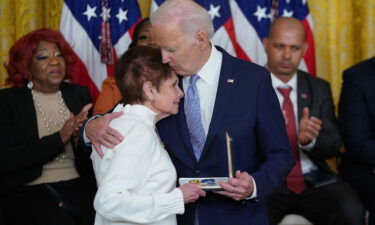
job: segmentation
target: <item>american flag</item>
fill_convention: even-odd
[[[307,38],[308,48],[306,54],[299,67],[301,69],[315,75],[315,59],[312,26],[312,19],[309,12],[307,0],[216,0],[194,0],[204,7],[209,13],[213,21],[215,33],[212,39],[213,43],[222,47],[231,54],[245,60],[251,61],[264,66],[267,61],[266,54],[262,42],[264,38],[268,36],[268,29],[273,19],[279,16],[295,17],[301,20],[307,32]],[[153,0],[151,8],[152,13],[156,8],[166,0]]]
[[[116,58],[126,50],[131,41],[132,33],[135,25],[141,19],[141,15],[137,0],[64,0],[61,18],[60,29],[66,40],[69,42],[79,59],[76,77],[75,83],[81,84],[89,87],[93,98],[95,100],[100,91],[103,80],[109,76],[113,76],[114,65],[113,64]]]

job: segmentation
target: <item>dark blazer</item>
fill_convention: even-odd
[[[336,118],[334,112],[335,110],[331,91],[329,83],[326,81],[317,77],[312,76],[302,71],[298,71],[297,76],[297,97],[298,113],[299,121],[302,117],[304,107],[308,107],[310,111],[310,116],[314,116],[322,120],[322,128],[316,140],[315,146],[310,151],[304,151],[309,157],[319,168],[319,169],[330,170],[325,160],[339,155],[339,151],[341,143],[341,139]]]
[[[363,181],[370,178],[373,179],[375,172],[375,56],[358,64],[344,71],[343,76],[343,83],[339,106],[339,114],[340,128],[346,150],[346,152],[343,156],[340,171],[343,177],[351,183],[359,181]]]
[[[14,190],[35,179],[41,175],[43,163],[44,164],[52,160],[64,150],[64,145],[61,140],[59,132],[53,134],[39,139],[37,127],[36,113],[32,97],[31,92],[27,87],[23,88],[11,88],[0,90],[0,189],[0,193],[6,193],[7,191]],[[73,114],[78,114],[81,110],[83,106],[91,102],[91,98],[87,88],[75,84],[62,83],[60,87],[64,101],[69,109]],[[92,174],[89,152],[83,150],[79,147],[74,147],[74,151],[77,169],[81,176]]]
[[[223,57],[219,81],[214,109],[207,137],[200,160],[196,161],[189,138],[184,109],[184,99],[181,100],[178,114],[164,119],[157,124],[160,136],[176,168],[178,177],[197,177],[228,176],[228,166],[226,152],[225,130],[234,138],[232,147],[235,170],[246,171],[252,175],[256,183],[257,191],[257,199],[246,201],[235,201],[229,198],[210,192],[204,198],[200,198],[196,203],[187,205],[184,215],[178,217],[179,225],[189,225],[194,224],[195,213],[197,209],[200,225],[257,224],[268,225],[268,218],[266,210],[265,199],[278,185],[282,183],[292,167],[294,163],[286,133],[284,121],[276,95],[272,87],[269,72],[264,68],[254,64],[240,60],[231,56],[222,49],[218,48],[222,53]]]

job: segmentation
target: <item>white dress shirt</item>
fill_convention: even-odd
[[[271,75],[272,85],[277,95],[281,107],[284,100],[283,95],[276,89],[279,88],[286,88],[291,87],[292,89],[289,97],[293,105],[293,110],[296,120],[296,124],[297,132],[298,134],[299,126],[298,110],[297,103],[297,74],[294,75],[289,81],[285,83],[281,80],[271,73]],[[301,165],[303,174],[305,174],[318,169],[317,168],[316,166],[303,151],[298,152],[300,153]],[[303,146],[299,143],[298,144],[299,148],[302,149],[309,151],[310,150],[314,147],[316,140],[315,138],[311,143],[308,144]]]

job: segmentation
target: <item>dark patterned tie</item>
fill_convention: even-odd
[[[300,157],[299,153],[298,142],[295,117],[292,103],[289,97],[292,87],[286,88],[277,88],[279,92],[283,95],[284,98],[282,106],[282,110],[284,117],[289,141],[292,148],[292,153],[294,157],[296,162],[294,166],[289,174],[286,179],[287,187],[296,194],[300,194],[306,187],[302,171]]]
[[[190,139],[194,152],[194,154],[198,162],[201,155],[204,145],[206,137],[205,136],[205,132],[202,124],[200,104],[198,91],[196,85],[197,80],[199,79],[199,75],[192,75],[190,79],[190,83],[186,93],[185,102],[185,110],[186,120],[189,132]]]

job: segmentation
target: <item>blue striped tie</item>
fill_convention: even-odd
[[[190,137],[190,139],[194,152],[194,154],[198,162],[201,155],[204,145],[205,141],[205,132],[202,123],[200,105],[199,96],[198,91],[196,85],[197,80],[200,78],[197,74],[191,76],[189,86],[185,98],[185,111],[186,119]]]

